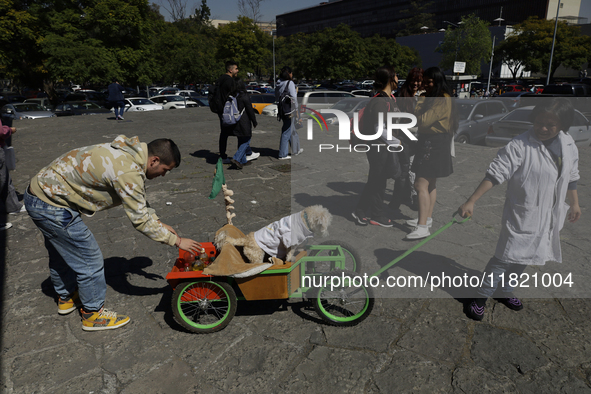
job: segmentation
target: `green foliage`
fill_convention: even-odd
[[[500,46],[504,52],[508,52],[513,59],[522,63],[527,71],[547,73],[550,60],[555,21],[538,19],[537,17],[530,17],[525,21],[514,26],[514,30]],[[591,59],[591,37],[581,35],[579,26],[570,26],[566,22],[558,21],[557,32],[550,77],[552,77],[560,65],[568,68],[579,69]]]
[[[400,45],[393,39],[387,39],[377,35],[364,39],[357,33],[351,30],[347,25],[342,24],[333,29],[329,28],[308,35],[298,33],[275,43],[279,47],[278,56],[278,70],[284,65],[291,65],[297,78],[320,79],[346,79],[360,77],[372,76],[377,68],[384,65],[392,65],[402,73],[421,63],[416,51]]]
[[[427,2],[424,0],[411,0],[410,7],[400,13],[401,17],[408,15],[409,17],[401,19],[399,22],[398,29],[396,36],[401,37],[410,35],[423,33],[423,29],[420,29],[425,26],[432,30],[435,27],[434,14],[424,12],[433,5],[433,1]]]
[[[252,73],[260,76],[269,72],[267,59],[272,57],[270,45],[272,38],[261,30],[252,20],[246,17],[240,16],[237,22],[233,22],[219,28],[217,47],[217,59],[224,62],[230,59],[236,61],[239,65],[240,75],[243,76],[247,73]]]
[[[444,69],[452,69],[455,61],[466,62],[466,74],[481,75],[481,62],[490,58],[492,46],[492,41],[490,32],[487,27],[488,23],[480,19],[473,15],[467,17],[462,17],[462,23],[460,27],[456,29],[448,28],[445,33],[443,42],[439,49],[443,52],[443,57],[440,63],[440,67]]]

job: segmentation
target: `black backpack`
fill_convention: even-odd
[[[210,110],[214,113],[219,114],[223,111],[224,105],[221,98],[218,85],[217,84],[209,91],[208,95],[208,99]]]
[[[295,98],[289,95],[289,83],[294,81],[288,81],[284,89],[280,95],[278,103],[278,120],[286,118],[291,118],[295,116],[296,109]]]

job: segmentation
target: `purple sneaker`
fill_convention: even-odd
[[[523,309],[523,305],[519,299],[514,297],[510,297],[512,298],[501,298],[497,299],[497,301],[503,304],[510,309],[516,311],[522,310]]]
[[[477,300],[473,300],[470,305],[467,314],[467,316],[474,320],[479,321],[483,320],[484,314],[485,306],[479,306],[476,301]]]

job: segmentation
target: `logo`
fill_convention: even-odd
[[[331,114],[337,117],[338,121],[338,140],[343,141],[349,141],[349,145],[341,146],[337,144],[319,144],[319,151],[330,150],[355,152],[362,153],[368,152],[372,147],[378,151],[383,148],[391,152],[401,152],[403,148],[400,143],[400,141],[395,135],[394,130],[399,130],[412,141],[417,141],[417,137],[408,129],[416,127],[417,121],[415,114],[400,112],[390,112],[378,114],[378,123],[373,134],[362,134],[359,128],[359,112],[354,112],[352,121],[346,113],[340,110],[334,109],[322,109],[316,111],[307,107],[303,107],[304,111],[307,110],[311,111],[310,117],[307,121],[307,140],[313,140],[313,119],[320,127],[323,132],[323,124],[328,132],[328,126],[322,114]],[[351,145],[350,142],[353,135],[359,140],[368,142],[373,141],[376,143],[360,144]],[[408,120],[404,123],[401,123],[402,120]],[[385,117],[386,121],[384,125],[384,119]]]

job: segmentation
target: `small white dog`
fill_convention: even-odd
[[[296,247],[316,233],[325,236],[329,234],[327,230],[331,223],[332,217],[328,210],[320,205],[315,205],[306,208],[302,211],[283,218],[255,232],[250,233],[243,237],[238,239],[227,236],[225,232],[219,233],[215,240],[216,247],[221,248],[226,242],[235,246],[243,246],[243,255],[252,263],[263,263],[265,254],[288,262],[293,256]]]

